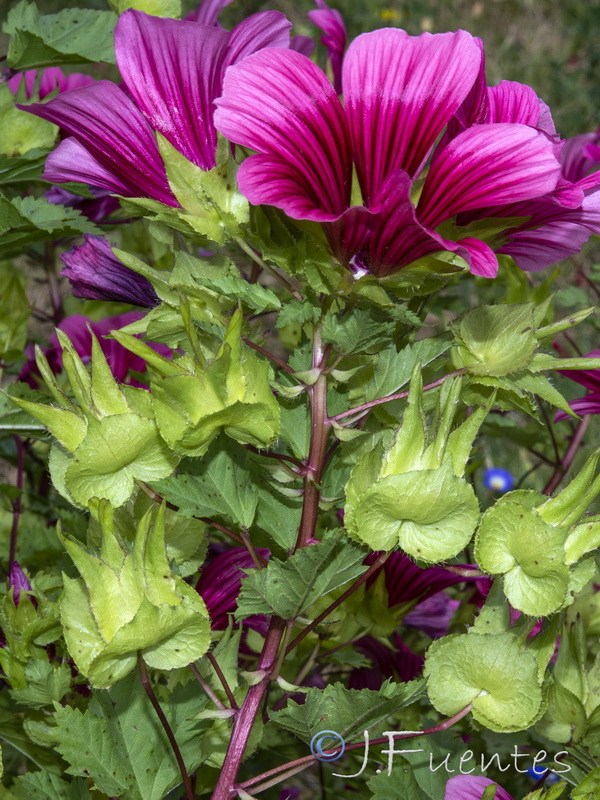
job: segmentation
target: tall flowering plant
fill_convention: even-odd
[[[0,737],[6,798],[240,799],[334,797],[436,800],[595,798],[600,783],[597,549],[600,545],[599,482],[593,395],[575,401],[569,377],[596,392],[595,307],[582,301],[597,277],[579,252],[600,227],[600,156],[597,133],[561,139],[546,103],[529,86],[508,80],[489,87],[483,41],[464,30],[416,35],[389,27],[349,37],[341,12],[319,0],[297,32],[280,11],[261,11],[228,27],[218,19],[231,0],[207,0],[185,17],[177,0],[119,2],[106,11],[66,9],[46,16],[24,0],[7,17],[8,50],[0,91],[0,126],[11,133],[0,163],[1,358],[0,455],[8,467],[1,487],[0,566],[7,576],[0,604]],[[575,303],[561,301],[566,257],[575,259]],[[318,28],[323,52],[306,35]]]

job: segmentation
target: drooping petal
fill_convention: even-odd
[[[417,210],[420,221],[428,227],[434,228],[441,222],[461,212],[486,206],[507,204],[537,198],[554,191],[560,174],[560,166],[554,154],[553,144],[545,134],[524,125],[505,123],[473,126],[451,141],[433,164],[425,182]]]
[[[588,229],[576,223],[566,222],[554,222],[532,230],[521,230],[510,234],[509,241],[497,251],[500,253],[512,256],[519,268],[525,271],[540,271],[553,264],[579,252],[591,235]]]
[[[220,88],[221,64],[230,34],[216,27],[200,26],[194,23],[151,16],[135,10],[128,10],[120,16],[115,32],[115,48],[118,67],[133,98],[152,127],[166,137],[178,151],[206,171],[215,166],[216,132],[212,123],[212,103]]]
[[[160,157],[154,134],[139,110],[124,92],[110,81],[100,81],[85,87],[66,92],[44,104],[33,104],[20,107],[56,124],[74,137],[103,169],[103,183],[95,183],[98,170],[97,165],[89,179],[79,178],[90,184],[112,189],[116,178],[122,187],[122,194],[133,197],[146,196],[173,206],[177,203],[169,187],[163,162]],[[107,175],[113,175],[113,185],[107,185]],[[72,165],[74,171],[82,171],[78,165]]]
[[[69,280],[75,297],[128,303],[146,308],[150,308],[158,304],[158,298],[151,283],[144,277],[126,267],[115,257],[108,241],[102,237],[84,233],[84,242],[61,255],[61,259],[66,267],[60,273]]]
[[[570,401],[569,405],[576,414],[582,417],[587,415],[600,414],[600,393],[593,394],[589,394],[581,398]],[[572,418],[567,415],[566,412],[558,411],[555,416],[555,421],[559,421]]]
[[[347,51],[343,66],[343,85],[346,111],[350,125],[354,156],[364,201],[369,204],[387,175],[398,168],[414,177],[443,128],[468,95],[478,77],[481,60],[481,50],[471,35],[465,32],[432,35],[428,33],[413,37],[398,29],[383,29],[356,37]]]
[[[498,271],[498,261],[495,253],[490,246],[481,240],[470,237],[466,237],[457,241],[457,245],[461,248],[465,248],[469,255],[466,259],[470,266],[471,273],[488,278],[494,278]]]
[[[344,111],[332,86],[320,69],[306,57],[291,50],[272,48],[256,53],[228,69],[215,115],[215,126],[231,141],[257,151],[260,156],[252,156],[244,161],[238,173],[240,189],[254,205],[269,201],[295,218],[324,220],[337,218],[349,205],[351,182],[351,158]],[[260,178],[261,170],[264,174],[261,186]]]
[[[197,11],[191,15],[191,19],[196,22],[208,26],[218,26],[218,18],[222,9],[230,4],[233,0],[202,0],[199,5]]]
[[[447,781],[443,800],[480,800],[485,790],[489,786],[496,786],[495,800],[512,800],[511,796],[498,784],[492,780],[483,776],[467,775],[457,775]]]
[[[342,65],[347,37],[345,24],[342,15],[338,10],[329,8],[324,0],[315,0],[318,9],[309,11],[307,15],[314,25],[322,31],[321,41],[327,49],[333,75],[336,92],[340,94],[342,90]]]

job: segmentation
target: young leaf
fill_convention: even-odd
[[[361,575],[368,568],[362,563],[365,555],[362,551],[340,538],[331,538],[298,551],[284,562],[272,558],[266,568],[254,571],[242,581],[236,617],[242,619],[255,614],[276,614],[286,619],[296,618],[321,597]]]

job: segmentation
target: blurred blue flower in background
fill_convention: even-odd
[[[485,488],[490,489],[497,492],[504,493],[510,490],[514,484],[514,477],[509,471],[501,468],[492,467],[486,470],[484,474],[484,484]]]

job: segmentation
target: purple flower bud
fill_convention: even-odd
[[[81,298],[122,302],[148,308],[157,305],[159,300],[150,282],[144,277],[134,272],[122,264],[113,254],[109,242],[104,238],[84,233],[84,243],[63,254],[61,258],[66,267],[61,273],[71,281],[74,296]]]
[[[13,599],[16,607],[19,605],[22,590],[27,591],[31,591],[32,588],[25,574],[17,561],[13,561],[10,568],[9,577],[9,589],[13,586]],[[35,598],[31,597],[31,601],[36,608],[37,606],[37,602]]]

